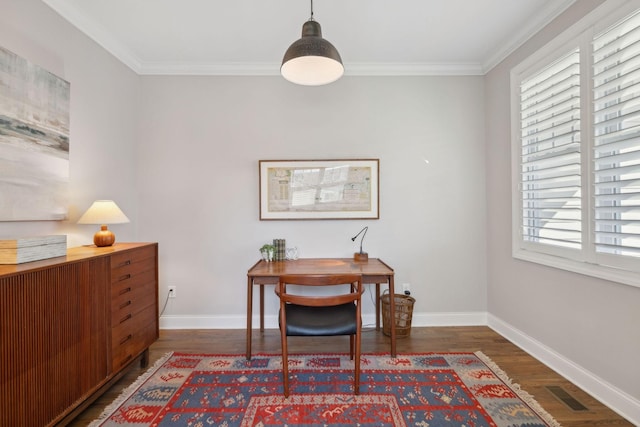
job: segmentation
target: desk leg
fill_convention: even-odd
[[[251,277],[248,277],[247,286],[247,319],[246,342],[246,359],[249,360],[251,359],[251,352],[252,330],[252,304],[253,282]]]
[[[376,283],[376,331],[380,331],[380,320],[381,306],[380,283]]]
[[[389,309],[390,317],[390,325],[391,351],[391,357],[396,357],[396,339],[395,316],[395,299],[394,280],[394,276],[389,276],[389,282],[390,304],[390,311]]]
[[[264,331],[264,285],[260,284],[260,332],[263,333]]]

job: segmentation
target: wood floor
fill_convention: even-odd
[[[634,426],[625,420],[574,385],[545,366],[488,327],[445,327],[413,328],[409,336],[397,340],[397,354],[431,352],[467,352],[482,351],[507,373],[511,379],[529,393],[564,427],[613,426]],[[230,353],[245,354],[245,330],[161,330],[160,339],[150,348],[150,365],[169,351],[201,353]],[[76,418],[70,426],[85,426],[98,417],[104,408],[119,395],[122,390],[146,370],[136,365],[120,381]],[[326,337],[314,339],[292,337],[290,341],[290,353],[331,352],[348,352],[348,342],[346,337]],[[267,330],[262,334],[256,329],[253,334],[253,353],[278,353],[280,349],[280,339],[278,330]],[[380,333],[369,329],[363,334],[362,353],[380,353],[389,351],[389,338]],[[558,386],[588,409],[580,411],[572,410],[549,390],[548,386]]]

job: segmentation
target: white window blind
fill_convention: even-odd
[[[512,107],[513,235],[513,257],[640,287],[640,0],[606,2],[511,70]]]
[[[520,168],[521,232],[523,241],[580,250],[582,229],[581,194],[580,90],[580,51],[576,49],[520,84],[520,109],[521,151]]]
[[[594,216],[595,248],[598,253],[640,257],[640,14],[636,14],[593,39],[593,89],[594,171]]]

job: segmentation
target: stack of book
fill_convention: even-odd
[[[286,259],[286,240],[284,239],[274,239],[273,241],[273,245],[275,249],[274,252],[274,260],[277,261],[282,261]]]
[[[18,264],[56,257],[65,256],[67,251],[66,235],[53,235],[49,236],[45,236],[3,239],[0,240],[0,264]]]

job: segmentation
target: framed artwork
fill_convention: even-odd
[[[260,220],[327,219],[379,219],[379,159],[345,159],[343,160],[259,160]]]
[[[0,221],[49,220],[65,220],[68,215],[69,154],[69,133],[70,83],[5,49],[0,47]]]

